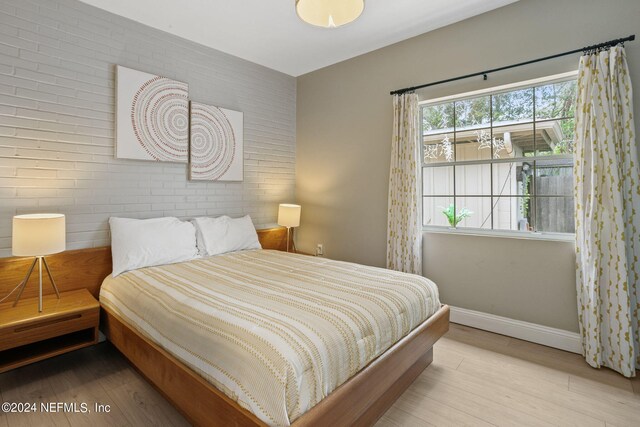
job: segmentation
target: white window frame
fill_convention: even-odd
[[[531,240],[546,240],[568,242],[575,242],[575,233],[564,233],[550,232],[485,229],[466,227],[458,228],[423,224],[423,232],[498,237]],[[482,95],[495,94],[531,87],[551,84],[576,79],[578,75],[578,69],[569,72],[508,84],[437,98],[419,101],[420,120],[422,116],[422,109],[427,106],[482,96]],[[419,186],[421,223],[424,217],[423,206],[424,193],[423,188],[423,165],[424,145],[421,131],[420,146],[420,181]],[[560,156],[556,154],[555,158],[573,158],[573,155]]]

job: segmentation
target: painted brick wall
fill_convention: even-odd
[[[134,22],[73,0],[0,0],[0,256],[9,256],[11,245],[11,219],[14,214],[37,212],[60,212],[67,215],[67,245],[68,249],[107,245],[109,238],[107,221],[110,216],[143,217],[170,216],[186,217],[227,214],[234,216],[250,214],[258,227],[275,224],[278,202],[293,200],[295,171],[295,113],[296,83],[294,78]],[[245,178],[243,183],[208,183],[187,181],[187,165],[114,159],[115,64],[165,76],[189,83],[190,99],[244,112],[244,152]]]

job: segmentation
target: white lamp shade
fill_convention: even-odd
[[[289,227],[299,227],[300,223],[301,206],[293,204],[279,204],[278,220],[278,224],[282,226]]]
[[[65,216],[62,214],[30,214],[13,216],[12,252],[14,256],[43,256],[58,253],[64,251],[66,246],[66,235]]]
[[[359,17],[363,11],[364,7],[364,0],[296,0],[296,11],[299,17],[304,21],[312,25],[321,27],[330,28],[338,27],[344,25],[353,21]]]

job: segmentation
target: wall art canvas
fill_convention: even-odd
[[[188,101],[188,85],[171,79],[123,67],[117,65],[116,73],[116,158],[187,163],[188,157],[189,108]]]
[[[190,103],[190,180],[222,181],[243,181],[243,113],[227,109],[194,102]]]

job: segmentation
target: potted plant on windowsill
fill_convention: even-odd
[[[456,215],[454,204],[450,204],[448,208],[440,207],[442,213],[446,216],[449,223],[452,228],[456,228],[457,224],[466,218],[471,216],[474,213],[466,208],[462,208]]]

